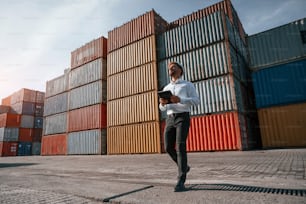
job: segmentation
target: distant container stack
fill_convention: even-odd
[[[41,143],[43,123],[44,96],[44,92],[37,91],[28,89],[22,89],[7,97],[1,101],[6,105],[4,106],[10,108],[6,109],[2,106],[0,114],[0,140],[2,148],[2,156],[19,156],[40,155],[41,151]]]
[[[250,55],[250,66],[252,70],[252,81],[254,85],[254,90],[262,140],[262,147],[264,148],[306,147],[306,130],[305,126],[306,116],[306,34],[306,19],[304,18],[273,29],[256,34],[248,37],[248,48]]]
[[[159,119],[158,108],[158,100],[157,93],[158,89],[156,36],[165,30],[168,25],[166,21],[153,10],[152,10],[140,16],[109,32],[107,63],[108,68],[107,73],[108,80],[107,81],[107,105],[108,103],[107,112],[107,154],[152,153],[156,153],[161,152],[160,145]]]
[[[107,87],[106,74],[107,38],[100,37],[71,52],[71,68],[66,70],[65,74],[51,81],[47,82],[47,86],[46,107],[44,112],[46,123],[43,140],[45,142],[43,146],[43,155],[55,155],[60,154],[71,155],[106,154],[106,93]]]
[[[167,70],[168,62],[175,61],[183,65],[184,69],[183,79],[193,82],[200,97],[200,105],[197,107],[192,107],[191,116],[191,125],[187,143],[187,151],[194,151],[235,150],[242,150],[251,149],[259,146],[259,135],[253,134],[252,119],[256,120],[256,116],[254,116],[255,108],[252,104],[252,89],[250,82],[250,72],[248,68],[248,62],[244,31],[240,21],[230,1],[225,0],[217,4],[203,9],[170,23],[170,30],[158,36],[157,40],[159,68],[159,88],[162,89],[170,80]],[[160,116],[164,119],[164,114]]]

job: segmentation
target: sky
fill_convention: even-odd
[[[70,55],[72,51],[93,40],[102,36],[107,38],[108,32],[141,15],[153,9],[169,23],[193,12],[221,1],[219,0],[25,0],[0,0],[0,100],[23,88],[31,89],[45,92],[46,82],[62,75],[65,69],[70,68]],[[231,0],[232,3],[238,15],[247,34],[251,35],[295,21],[306,17],[306,0]]]

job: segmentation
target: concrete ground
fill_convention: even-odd
[[[214,152],[188,153],[189,163],[191,170],[187,177],[186,185],[188,191],[177,193],[173,191],[176,180],[177,169],[175,165],[166,154],[126,155],[108,155],[70,156],[38,156],[16,157],[0,157],[0,203],[74,203],[130,203],[160,204],[169,203],[181,204],[210,203],[257,203],[306,203],[306,149],[279,149],[277,150],[242,151]]]

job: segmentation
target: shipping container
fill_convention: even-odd
[[[43,127],[43,117],[34,117],[34,128],[38,128],[42,129]]]
[[[155,62],[147,64],[132,69],[109,76],[107,82],[107,100],[110,101],[116,99],[133,95],[141,93],[150,91],[157,90],[157,72],[156,63]]]
[[[122,154],[155,153],[161,153],[160,144],[160,133],[159,122],[151,122],[147,123],[142,123],[122,126],[112,127],[107,128],[107,154]]]
[[[40,155],[41,153],[41,143],[39,142],[33,142],[32,145],[32,155]]]
[[[0,128],[0,142],[13,142],[18,141],[19,132],[19,128],[9,128],[4,127]]]
[[[41,146],[42,146],[41,151],[41,155],[45,156],[48,155],[66,155],[67,153],[67,135],[65,134],[55,134],[53,135],[43,136]]]
[[[18,151],[17,155],[20,156],[30,156],[32,153],[32,143],[30,142],[19,142],[18,145]]]
[[[102,36],[97,39],[93,40],[92,41],[87,43],[81,47],[71,52],[71,69],[73,69],[80,66],[85,64],[96,59],[101,58],[105,58],[106,60],[107,52],[107,40],[106,38]]]
[[[35,103],[33,102],[28,102],[20,101],[22,102],[17,102],[12,105],[11,106],[11,111],[12,113],[28,115],[34,115],[35,111]]]
[[[69,74],[69,89],[71,89],[87,84],[100,80],[106,80],[107,71],[107,67],[106,59],[100,58],[93,61],[83,65],[77,68],[72,70]]]
[[[112,52],[115,50],[123,47],[150,36],[158,34],[165,31],[168,24],[164,19],[153,10],[151,10],[140,16],[126,23],[121,26],[114,29],[108,32],[108,53]]]
[[[107,102],[107,121],[108,127],[121,125],[125,125],[135,123],[147,122],[152,121],[159,121],[158,108],[158,104],[157,91],[151,91],[153,92],[148,92],[119,99]]]
[[[305,124],[306,118],[306,103],[298,103],[300,104],[295,104],[280,106],[258,109],[258,116],[263,148],[277,148],[300,147],[306,147],[306,128]]]
[[[101,129],[98,129],[94,130],[88,130],[84,131],[74,132],[68,134],[68,153],[69,155],[80,154],[82,155],[87,154],[85,155],[91,154],[100,155],[102,154],[102,150]]]
[[[45,98],[48,98],[55,95],[68,91],[69,85],[69,74],[70,70],[68,69],[67,68],[64,72],[64,74],[60,76],[46,82],[46,89]]]
[[[18,141],[21,142],[32,142],[33,140],[33,136],[34,132],[32,128],[19,128],[19,134]]]
[[[12,108],[8,105],[0,105],[0,114],[7,113],[9,113],[11,109]]]
[[[279,105],[284,105],[292,103],[297,103],[306,101],[306,63],[306,59],[300,60],[289,63],[284,64],[275,66],[257,71],[252,73],[252,80],[254,88],[255,97],[256,103],[256,107],[259,108],[269,107]]]
[[[0,156],[17,156],[18,144],[18,142],[4,142],[0,141]]]
[[[44,116],[47,116],[56,114],[66,112],[68,111],[68,92],[64,92],[57,95],[53,96],[50,97],[45,99],[44,108]]]
[[[35,109],[34,116],[38,117],[42,117],[43,116],[44,108],[44,103],[36,103],[35,105]]]
[[[11,105],[16,104],[14,103],[25,102],[30,102],[35,103],[36,101],[36,91],[28,89],[23,88],[16,92],[11,95]]]
[[[33,137],[32,141],[35,142],[41,142],[42,138],[43,129],[39,128],[34,128],[33,131]]]
[[[114,51],[108,54],[107,59],[107,76],[110,76],[117,73],[125,71],[132,68],[156,61],[156,53],[155,36],[151,36],[146,38],[129,45],[126,46]]]
[[[17,114],[3,113],[1,114],[0,115],[0,127],[19,127],[20,125],[21,119],[21,115]]]
[[[34,116],[30,115],[21,115],[21,120],[20,127],[23,128],[33,128],[34,126]]]
[[[70,111],[71,110],[96,104],[105,103],[106,103],[107,97],[107,92],[106,94],[107,88],[107,82],[103,80],[104,81],[100,80],[95,82],[70,90],[68,96],[69,103],[68,107]]]
[[[267,67],[273,66],[284,63],[287,63],[288,61],[301,59],[306,57],[306,40],[305,36],[306,24],[306,18],[304,18],[299,20],[262,32],[254,35],[248,36],[247,40],[248,42],[248,48],[250,59],[250,68],[253,70],[258,70]]]
[[[45,92],[37,91],[36,92],[36,99],[35,103],[43,104],[45,99]]]
[[[11,96],[12,95],[8,96],[4,98],[3,98],[1,103],[2,105],[11,106]]]
[[[78,109],[73,110],[68,112],[68,132],[83,131],[81,130],[97,129],[106,128],[107,126],[106,117],[107,119],[106,104],[96,104],[98,105],[94,105],[85,107]]]
[[[63,112],[65,113],[62,113],[50,116],[44,118],[43,129],[43,135],[50,135],[62,133],[66,133],[67,129],[67,112]]]

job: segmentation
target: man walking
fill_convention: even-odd
[[[166,91],[170,91],[173,95],[168,99],[164,98],[160,98],[159,103],[160,101],[159,107],[161,111],[167,111],[167,115],[165,131],[164,130],[165,149],[172,159],[178,166],[178,180],[176,185],[174,189],[175,192],[186,191],[185,187],[186,175],[189,172],[190,168],[187,161],[186,142],[188,134],[190,123],[190,107],[193,105],[198,105],[200,102],[199,98],[194,86],[191,82],[180,79],[183,74],[183,67],[179,63],[175,62],[170,62],[168,66],[168,73],[171,78],[171,82],[162,90]]]

